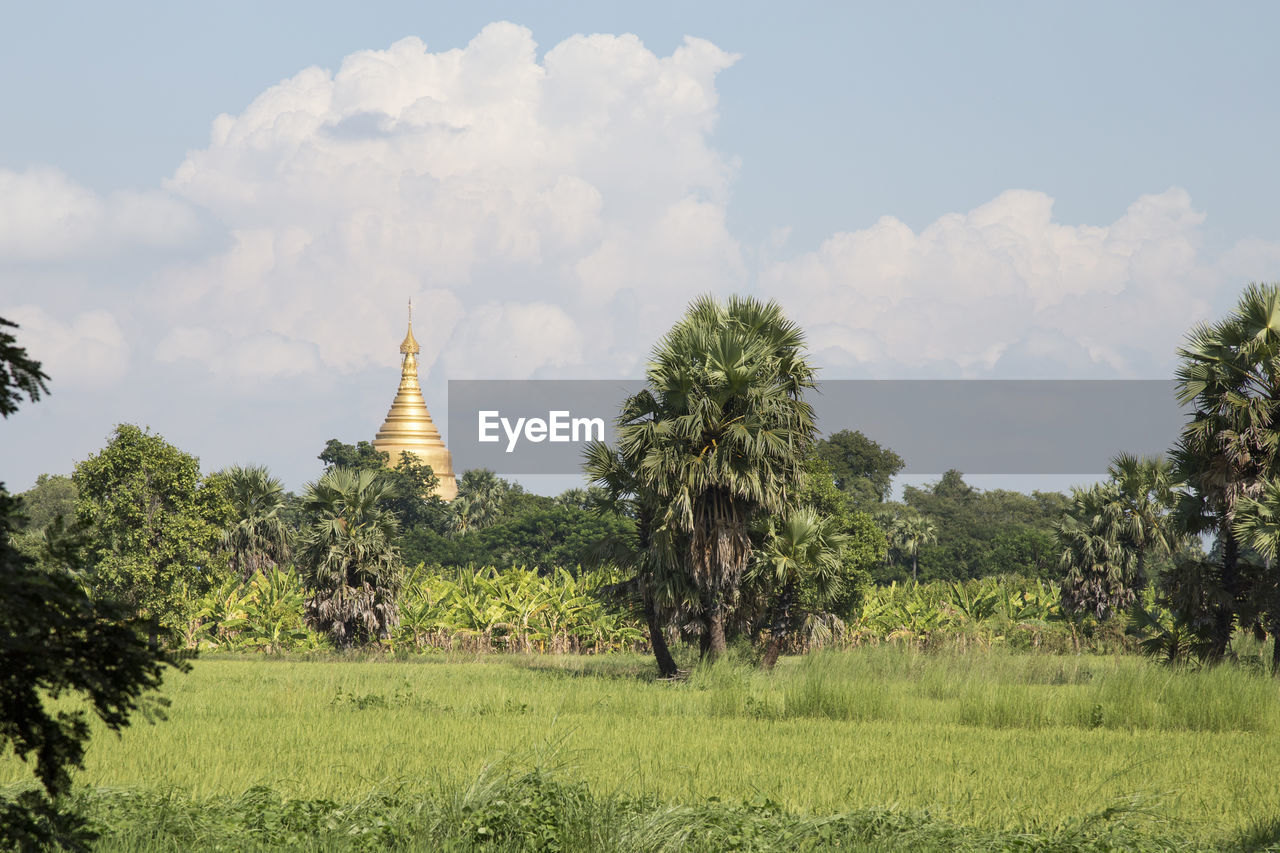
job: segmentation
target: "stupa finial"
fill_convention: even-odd
[[[400,347],[401,354],[416,354],[420,352],[420,347],[414,337],[412,329],[412,300],[410,299],[408,305],[408,330],[405,338]]]

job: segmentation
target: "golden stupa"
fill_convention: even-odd
[[[384,423],[372,442],[375,449],[388,453],[390,466],[398,464],[402,451],[408,451],[430,466],[439,481],[435,494],[449,502],[457,496],[457,485],[450,454],[433,422],[422,395],[418,377],[417,358],[420,348],[413,335],[412,326],[412,307],[410,303],[408,332],[399,349],[402,354],[402,371],[398,390]]]

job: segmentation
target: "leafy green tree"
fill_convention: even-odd
[[[71,477],[62,475],[39,474],[33,487],[21,495],[24,511],[31,527],[42,531],[60,515],[70,520],[74,517],[76,509],[77,490]]]
[[[1068,504],[1067,496],[1054,492],[1034,492],[1030,495],[1007,490],[979,490],[965,482],[960,471],[949,471],[936,483],[923,487],[907,486],[904,490],[905,509],[886,504],[890,517],[907,512],[914,512],[930,518],[936,527],[937,542],[921,544],[917,558],[919,578],[923,581],[935,579],[957,580],[1012,573],[1033,575],[1048,571],[1057,577],[1057,555],[1050,556],[1044,552]],[[877,581],[899,580],[907,577],[906,573],[883,569],[877,572]]]
[[[208,589],[221,575],[225,566],[214,555],[229,510],[218,481],[202,482],[197,458],[169,444],[160,436],[126,423],[116,427],[106,448],[77,464],[73,477],[78,491],[78,517],[92,529],[87,555],[92,581],[97,595],[118,599],[140,615],[149,616],[170,627],[179,625],[188,606],[187,591]]]
[[[686,557],[690,579],[701,592],[706,650],[714,658],[726,651],[725,622],[734,605],[738,584],[751,556],[750,524],[758,515],[782,512],[790,506],[802,476],[802,459],[816,436],[812,409],[802,396],[813,384],[814,371],[806,359],[802,331],[787,319],[778,304],[733,296],[724,305],[710,297],[701,297],[657,345],[647,371],[647,388],[626,403],[619,431],[619,448],[624,458],[639,459],[640,488],[654,493],[663,509],[661,527],[688,537]]]
[[[892,480],[905,466],[904,460],[895,452],[878,444],[860,432],[845,429],[838,431],[816,443],[817,454],[828,464],[838,488],[850,495],[858,506],[866,506],[868,497],[875,502],[883,502],[889,499],[892,487]]]
[[[130,615],[112,601],[91,599],[74,578],[84,543],[57,534],[51,543],[52,558],[60,570],[42,571],[12,545],[25,523],[22,501],[8,494],[0,483],[0,748],[25,760],[34,755],[34,770],[43,790],[26,792],[11,800],[0,796],[0,846],[10,849],[33,850],[82,847],[94,837],[84,821],[69,808],[66,800],[71,788],[70,769],[81,767],[89,734],[86,712],[91,709],[108,728],[119,732],[143,704],[146,693],[160,685],[164,666],[186,667],[162,651],[150,648],[143,636],[155,628],[128,620]],[[47,389],[41,366],[16,345],[9,333],[0,332],[0,416],[15,413],[23,393],[34,401]],[[59,710],[49,701],[68,696],[84,697],[84,706]],[[15,326],[0,317],[0,328]]]
[[[360,441],[353,445],[344,443],[334,438],[327,441],[325,447],[318,457],[326,465],[326,471],[337,468],[380,470],[389,466],[390,459],[388,453],[375,449],[370,441]]]
[[[338,467],[378,472],[392,488],[384,503],[395,513],[403,534],[426,527],[442,534],[449,529],[448,505],[434,493],[440,482],[431,467],[412,453],[404,451],[391,467],[389,454],[375,449],[369,441],[361,441],[354,445],[344,443],[336,439],[330,439],[318,458],[326,464],[326,472]]]
[[[386,638],[399,619],[397,597],[401,581],[395,544],[399,526],[395,515],[386,505],[393,488],[377,471],[334,468],[308,486],[303,501],[309,523],[302,536],[297,561],[307,591],[306,618],[317,631],[328,633],[338,647],[344,648]]]
[[[384,479],[391,484],[393,491],[388,500],[388,505],[398,518],[403,532],[424,527],[439,531],[443,529],[447,516],[448,504],[435,493],[439,480],[430,465],[423,462],[417,456],[404,450],[394,467],[384,473]]]
[[[1272,674],[1280,677],[1280,580],[1275,569],[1277,553],[1280,548],[1280,480],[1270,478],[1264,481],[1258,497],[1243,497],[1237,505],[1232,531],[1242,545],[1256,552],[1262,559],[1262,565],[1251,585],[1254,608],[1272,639]]]
[[[236,466],[224,471],[226,494],[232,512],[230,523],[221,533],[220,548],[229,555],[231,568],[247,583],[256,573],[285,563],[289,559],[291,532],[284,520],[285,497],[282,482],[271,476],[266,467],[254,466],[246,467]]]
[[[76,490],[70,476],[41,474],[32,488],[20,495],[24,511],[28,521],[22,532],[13,537],[13,546],[40,565],[46,565],[46,555],[49,535],[59,536],[64,525],[75,522]],[[57,530],[50,529],[57,523]]]

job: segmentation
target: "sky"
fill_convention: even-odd
[[[150,427],[213,470],[231,464],[266,464],[294,490],[318,476],[324,441],[371,439],[395,391],[406,300],[413,299],[427,402],[443,428],[448,379],[638,377],[650,348],[696,294],[746,293],[777,300],[802,327],[824,378],[1168,378],[1185,331],[1226,311],[1246,282],[1280,280],[1280,176],[1274,158],[1280,123],[1270,65],[1280,6],[1266,3],[529,3],[303,3],[137,4],[22,4],[6,9],[0,54],[0,315],[21,325],[18,338],[51,375],[50,395],[0,424],[0,479],[22,491],[41,473],[68,473],[123,421]]]

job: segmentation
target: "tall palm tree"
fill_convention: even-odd
[[[1220,659],[1227,652],[1239,604],[1247,595],[1239,565],[1239,544],[1234,527],[1237,508],[1242,499],[1258,497],[1265,479],[1276,476],[1280,452],[1280,285],[1251,284],[1243,293],[1233,313],[1219,323],[1199,325],[1189,333],[1186,345],[1178,350],[1180,360],[1176,373],[1179,402],[1195,406],[1172,454],[1176,475],[1189,487],[1180,501],[1178,516],[1182,529],[1191,535],[1214,531],[1221,546],[1220,584],[1232,604],[1218,608],[1215,618],[1212,655]]]
[[[226,470],[227,494],[233,513],[230,525],[222,532],[220,548],[228,553],[231,566],[247,583],[258,571],[266,571],[287,561],[290,553],[290,532],[283,518],[285,500],[282,482],[271,476],[265,467],[255,466],[247,467],[235,466]]]
[[[841,553],[849,538],[839,530],[839,519],[823,516],[809,506],[790,511],[777,525],[771,522],[762,547],[755,556],[754,569],[777,585],[778,592],[773,604],[769,621],[770,635],[763,661],[765,668],[773,668],[784,644],[795,629],[799,591],[802,585],[810,590],[813,599],[810,603],[819,606],[840,596],[844,591]]]
[[[333,468],[316,483],[309,484],[303,499],[303,510],[310,521],[302,539],[297,561],[308,593],[305,616],[315,629],[329,634],[340,649],[386,637],[400,618],[396,600],[401,582],[397,568],[398,554],[394,545],[399,523],[387,504],[395,492],[377,470]]]
[[[918,582],[918,558],[921,545],[937,543],[937,528],[931,519],[914,512],[911,512],[898,517],[891,527],[890,536],[895,548],[911,557],[913,582]]]
[[[629,400],[618,429],[619,450],[624,457],[639,460],[638,475],[641,488],[653,493],[662,510],[658,528],[686,538],[687,571],[702,597],[705,649],[714,658],[726,651],[725,621],[751,553],[748,523],[759,513],[782,513],[791,503],[803,475],[802,456],[815,438],[813,412],[802,393],[813,386],[814,371],[806,359],[802,331],[787,319],[778,304],[733,296],[724,305],[711,297],[701,297],[657,345],[647,371],[647,389]]]

